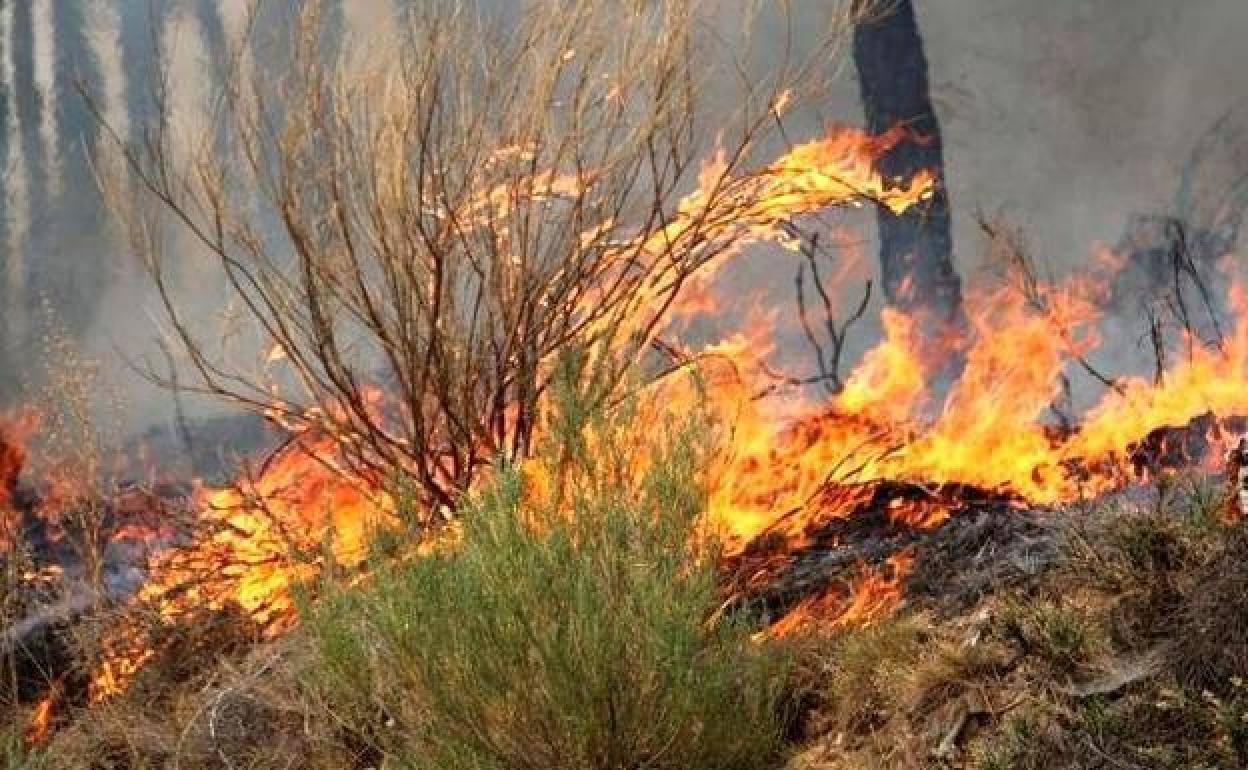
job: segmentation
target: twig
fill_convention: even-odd
[[[1189,335],[1189,340],[1198,339],[1183,296],[1182,278],[1185,274],[1195,287],[1208,316],[1215,336],[1214,345],[1221,350],[1224,344],[1224,337],[1210,291],[1195,262],[1188,241],[1186,224],[1177,219],[1170,219],[1167,223],[1167,234],[1171,247],[1171,256],[1173,268],[1174,295],[1180,311],[1183,324]]]
[[[1154,305],[1149,304],[1145,311],[1148,328],[1148,335],[1153,353],[1154,365],[1154,385],[1159,386],[1163,383],[1167,367],[1164,328],[1160,314],[1156,312]]]
[[[839,393],[845,386],[840,374],[840,369],[851,328],[864,317],[872,297],[873,281],[865,281],[863,295],[859,303],[843,322],[838,322],[833,301],[820,274],[817,258],[820,247],[819,232],[808,236],[792,223],[787,223],[782,227],[788,235],[798,241],[803,260],[799,265],[795,283],[799,318],[805,337],[814,349],[819,375],[805,378],[781,377],[789,384],[801,386],[820,383],[824,384],[830,393]],[[805,292],[807,268],[810,273],[811,281],[824,309],[824,328],[830,343],[830,353],[820,343],[809,320]]]
[[[974,216],[980,229],[993,242],[1003,245],[1011,268],[1019,282],[1019,291],[1029,305],[1052,321],[1052,312],[1044,295],[1032,261],[1018,241],[1017,235],[1008,233],[988,219],[981,211]],[[1068,354],[1084,369],[1087,374],[1105,386],[1121,394],[1125,394],[1125,390],[1119,381],[1102,373],[1082,354],[1078,353],[1069,329],[1054,322],[1056,329],[1066,348]]]

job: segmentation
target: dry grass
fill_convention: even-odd
[[[952,595],[947,602],[956,611],[936,621],[926,614],[907,613],[871,628],[844,632],[808,647],[801,671],[811,715],[806,722],[808,748],[791,765],[795,768],[974,768],[978,770],[1041,770],[1045,768],[1238,768],[1248,761],[1248,658],[1244,628],[1248,543],[1239,525],[1221,522],[1222,486],[1196,475],[1169,479],[1150,501],[1124,496],[1052,521],[1065,543],[1061,559],[1023,584],[1005,586],[965,610]]]
[[[326,705],[311,700],[300,679],[306,665],[305,644],[298,639],[253,648],[243,656],[223,658],[202,650],[193,676],[179,678],[148,675],[122,698],[78,712],[72,724],[57,733],[50,744],[35,755],[47,766],[79,770],[148,770],[182,768],[227,768],[336,770],[369,766],[368,760],[342,736]]]

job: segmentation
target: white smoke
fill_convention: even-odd
[[[172,159],[174,167],[185,168],[192,163],[204,134],[211,83],[208,73],[212,72],[211,61],[198,19],[186,6],[179,5],[166,16],[161,35],[161,56],[165,68],[167,98],[164,117],[171,135],[174,155]]]
[[[232,57],[237,68],[237,76],[242,84],[250,83],[254,68],[254,58],[251,53],[248,35],[255,8],[255,0],[217,0],[217,10],[225,35],[227,53]]]
[[[39,133],[41,142],[42,166],[46,188],[47,202],[50,207],[57,205],[63,187],[63,168],[59,124],[58,106],[60,88],[57,79],[57,57],[54,12],[52,0],[35,0],[31,6],[32,18],[33,65],[35,87],[40,99],[40,119]]]
[[[14,3],[2,3],[0,7],[0,35],[3,41],[3,61],[0,65],[0,82],[10,101],[4,128],[9,155],[9,165],[4,176],[7,202],[6,220],[8,240],[5,276],[6,318],[10,332],[9,344],[18,344],[24,338],[27,320],[25,316],[26,286],[25,253],[30,227],[29,174],[23,139],[23,130],[17,108],[17,101],[15,13]]]
[[[121,20],[116,3],[111,0],[89,0],[85,12],[87,31],[86,37],[93,63],[97,70],[101,116],[109,128],[122,141],[129,140],[131,125],[127,101],[127,81],[122,58],[122,37]],[[107,154],[105,146],[109,140],[102,133],[97,139],[97,152],[101,155]]]
[[[231,44],[235,45],[239,44],[246,33],[246,28],[252,15],[255,4],[252,0],[217,0],[218,13],[226,33],[227,38]]]
[[[396,32],[400,18],[393,0],[342,0],[341,8],[345,49],[349,53],[342,63],[348,73],[357,72],[367,67],[372,57],[382,55],[397,42]]]

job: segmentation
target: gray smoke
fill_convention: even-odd
[[[1172,213],[1183,163],[1201,133],[1240,99],[1237,83],[1248,65],[1248,50],[1238,37],[1248,26],[1248,2],[1232,0],[1037,3],[1032,0],[919,0],[918,4],[939,115],[943,123],[958,259],[964,275],[974,271],[984,247],[973,217],[977,209],[1001,213],[1023,228],[1036,254],[1057,272],[1085,263],[1096,244],[1117,244],[1133,215]],[[193,127],[202,118],[227,41],[241,36],[246,0],[34,0],[0,3],[0,147],[4,173],[2,311],[4,345],[0,365],[0,401],[17,398],[25,382],[37,384],[44,299],[58,322],[101,362],[133,400],[133,426],[165,422],[173,412],[171,399],[129,375],[121,360],[155,355],[159,315],[140,267],[114,236],[94,189],[91,160],[101,139],[74,85],[80,80],[100,106],[108,123],[131,139],[155,116],[150,93],[154,74],[163,66],[171,75],[173,122]],[[843,61],[827,63],[835,79],[820,102],[804,112],[797,128],[814,133],[828,120],[860,121],[852,70]],[[341,25],[355,38],[383,37],[402,1],[340,0]],[[792,272],[776,269],[770,258],[739,267],[738,284],[791,304]],[[794,40],[798,48],[812,45],[832,3],[798,4]],[[212,315],[225,293],[188,272],[182,286],[189,303]],[[782,48],[788,36],[785,26],[764,14],[755,31],[763,47]],[[864,234],[861,246],[871,260],[870,218],[861,215],[844,222]],[[731,31],[740,4],[727,0],[716,23]]]

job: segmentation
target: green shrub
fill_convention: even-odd
[[[0,769],[7,770],[38,770],[48,766],[37,753],[29,751],[24,747],[22,738],[17,731],[9,732],[0,728]]]
[[[367,586],[337,593],[312,609],[309,626],[320,651],[316,680],[348,729],[399,766],[417,768],[754,768],[768,765],[781,747],[781,699],[787,659],[775,648],[755,644],[742,622],[717,617],[714,553],[689,541],[706,499],[697,477],[703,452],[692,429],[659,427],[634,412],[612,421],[589,417],[572,407],[556,422],[558,435],[530,468],[502,468],[491,485],[465,505],[463,540],[448,552],[380,568]],[[651,436],[631,442],[619,426],[632,422]],[[546,479],[535,495],[533,478]]]

